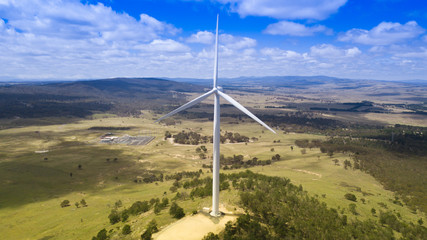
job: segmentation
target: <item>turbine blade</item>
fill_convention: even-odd
[[[154,122],[158,122],[179,112],[191,107],[192,106],[202,101],[208,97],[215,92],[215,89],[213,89],[208,92],[194,99],[178,108],[163,116]]]
[[[243,112],[256,121],[266,128],[272,132],[276,134],[276,132],[263,122],[248,110],[239,103],[232,98],[226,94],[220,91],[217,91],[218,94],[230,103]]]
[[[218,69],[218,46],[219,40],[218,33],[219,15],[218,13],[217,17],[216,32],[215,50],[214,67],[213,85],[213,88],[215,88],[217,87]]]

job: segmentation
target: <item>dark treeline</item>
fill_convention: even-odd
[[[240,192],[241,205],[247,213],[238,218],[236,222],[228,222],[225,229],[219,236],[210,234],[211,239],[215,238],[228,240],[235,239],[264,239],[268,240],[281,239],[393,239],[397,237],[392,230],[400,232],[405,239],[427,239],[427,229],[420,225],[401,221],[391,212],[384,213],[379,222],[371,220],[362,221],[358,220],[348,221],[346,215],[339,214],[336,209],[330,208],[315,198],[309,196],[303,189],[290,183],[289,179],[262,175],[248,171],[225,175],[221,175],[222,178],[232,182],[232,186]]]
[[[274,154],[271,158],[272,159],[262,160],[261,160],[256,157],[251,158],[253,159],[245,160],[243,155],[235,155],[227,157],[225,157],[222,153],[220,156],[220,166],[224,170],[228,170],[244,168],[248,168],[258,166],[262,166],[269,165],[276,161],[280,161],[282,157],[278,154]],[[203,164],[202,167],[212,169],[212,165]]]
[[[301,112],[303,111],[285,113],[277,114],[276,115],[264,114],[265,112],[257,111],[256,115],[270,126],[277,127],[285,131],[291,131],[300,132],[318,130],[324,130],[342,128],[347,127],[350,125],[343,122],[336,120],[324,118],[319,115],[315,113],[309,112]],[[200,112],[194,112],[184,111],[183,113],[186,118],[191,119],[204,118],[213,119],[212,113]],[[220,116],[241,119],[246,119],[247,117],[241,114],[224,113]]]
[[[199,133],[193,132],[187,132],[183,131],[175,135],[173,135],[174,141],[175,143],[184,144],[188,144],[195,145],[208,143],[212,141],[212,137],[204,136],[200,135]]]
[[[109,126],[111,127],[97,126],[93,126],[95,127],[91,127],[87,130],[103,130],[101,131],[110,130],[114,131],[125,130],[129,130],[133,127],[115,127]]]
[[[203,136],[200,134],[192,131],[190,132],[183,131],[173,136],[168,132],[165,133],[165,138],[168,138],[173,137],[175,143],[184,144],[198,145],[199,144],[212,143],[213,141],[213,137],[211,136]],[[222,135],[220,135],[220,142],[223,143],[229,142],[230,143],[249,142],[249,137],[242,135],[238,133],[226,132]]]
[[[181,83],[159,79],[134,79],[118,78],[116,79],[110,79],[87,81],[61,82],[42,84],[22,84],[7,86],[0,86],[0,118],[11,118],[15,117],[26,118],[55,117],[61,117],[63,116],[80,118],[89,116],[96,112],[106,112],[116,114],[120,116],[139,116],[142,108],[152,110],[158,108],[163,105],[173,102],[178,104],[185,101],[185,96],[184,92],[193,92],[202,91],[204,87],[185,83]]]
[[[17,117],[24,118],[58,117],[85,117],[92,114],[95,111],[108,111],[112,109],[112,105],[111,104],[96,100],[70,96],[64,96],[49,94],[29,94],[7,93],[0,93],[0,118],[13,118]]]

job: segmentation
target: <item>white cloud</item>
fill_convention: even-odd
[[[192,34],[187,40],[187,42],[192,43],[193,43],[212,44],[214,40],[214,34],[208,31],[200,31],[195,34]]]
[[[427,59],[427,48],[423,47],[422,47],[417,51],[412,51],[397,53],[396,55],[397,57],[414,58],[422,58]]]
[[[401,23],[383,22],[379,24],[379,25],[370,30],[356,29],[351,29],[341,36],[339,38],[340,41],[345,41],[363,44],[370,45],[387,45],[401,42],[416,38],[420,35],[426,31],[421,27],[414,21],[410,21],[402,25]]]
[[[250,48],[256,46],[257,42],[256,40],[251,38],[245,37],[238,37],[228,34],[222,34],[218,37],[220,37],[220,43],[224,45],[227,48],[234,49],[239,50],[237,49]]]
[[[208,78],[212,76],[213,56],[213,33],[206,31],[196,32],[188,38],[184,38],[176,27],[145,14],[133,17],[125,13],[119,13],[101,4],[84,4],[77,0],[20,0],[10,1],[0,0],[0,67],[0,80],[7,80],[20,78],[33,79],[67,79],[86,78],[155,76],[160,77],[189,77]],[[219,65],[221,77],[281,75],[329,75],[341,77],[369,77],[390,79],[403,78],[426,78],[427,50],[422,47],[405,44],[375,45],[368,51],[361,52],[360,48],[350,45],[344,47],[328,44],[316,45],[304,50],[294,48],[282,49],[262,38],[259,44],[255,38],[225,34],[220,34],[220,55]],[[314,34],[323,31],[322,27],[301,25],[287,34]],[[272,7],[281,5],[284,1],[253,1],[254,3]],[[244,1],[228,1],[237,9]],[[260,8],[260,14],[266,15],[265,8]],[[394,31],[408,24],[393,27]],[[186,43],[202,43],[207,45],[188,44]],[[289,6],[301,4],[296,1]],[[417,43],[423,43],[420,36]],[[370,30],[368,36],[373,39]],[[326,3],[320,0],[320,5]]]
[[[139,49],[148,52],[189,52],[190,48],[176,41],[170,39],[164,40],[163,40],[158,39],[154,40],[150,43],[136,46],[135,49]]]
[[[18,1],[10,1],[6,4],[0,5],[0,12],[3,18],[7,19],[9,24],[20,31],[34,34],[38,36],[45,36],[53,38],[82,39],[95,38],[103,38],[110,41],[135,40],[140,41],[149,41],[156,38],[161,34],[175,34],[180,31],[169,24],[161,22],[145,14],[141,14],[139,21],[125,13],[118,13],[100,3],[93,5],[87,5],[83,4],[78,1],[68,0],[49,0],[45,1],[37,0],[20,0]]]
[[[288,0],[217,0],[218,2],[230,5],[232,11],[239,13],[242,17],[249,16],[266,16],[278,19],[314,19],[321,20],[326,18],[337,11],[342,6],[348,1],[346,0],[306,0],[302,1]]]
[[[346,49],[345,52],[345,56],[350,57],[355,57],[361,54],[362,52],[356,47],[352,47],[354,48]]]
[[[331,30],[322,25],[318,25],[310,27],[305,26],[305,25],[293,22],[287,21],[280,21],[280,22],[268,25],[264,32],[265,33],[273,35],[280,35],[301,36],[311,36],[317,33],[323,32],[328,34],[332,32]]]
[[[361,51],[356,47],[345,49],[339,48],[329,44],[320,44],[322,45],[312,46],[310,49],[310,55],[314,57],[325,58],[332,58],[355,57],[361,54]]]
[[[288,50],[284,50],[277,48],[264,48],[260,51],[262,55],[271,57],[274,60],[290,60],[294,61],[298,60],[302,60],[306,59],[304,55],[301,54],[294,51]]]

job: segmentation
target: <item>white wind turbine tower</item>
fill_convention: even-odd
[[[210,215],[218,218],[221,214],[219,210],[219,184],[220,154],[220,96],[266,128],[274,133],[277,133],[231,97],[221,91],[221,88],[217,86],[218,70],[218,28],[219,14],[217,17],[216,33],[215,56],[214,68],[213,83],[213,89],[206,93],[198,97],[176,109],[162,117],[157,120],[156,123],[164,119],[190,107],[202,101],[208,97],[213,94],[214,96],[214,113],[213,136],[213,178],[212,201],[212,210]]]

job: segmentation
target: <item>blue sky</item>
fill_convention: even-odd
[[[298,75],[323,75],[346,78],[394,80],[427,79],[427,3],[423,0],[223,0],[43,0],[0,0],[0,80],[36,79],[87,79],[117,77],[178,77],[211,78],[213,66],[213,43],[216,15],[220,13],[220,48],[219,77]]]

